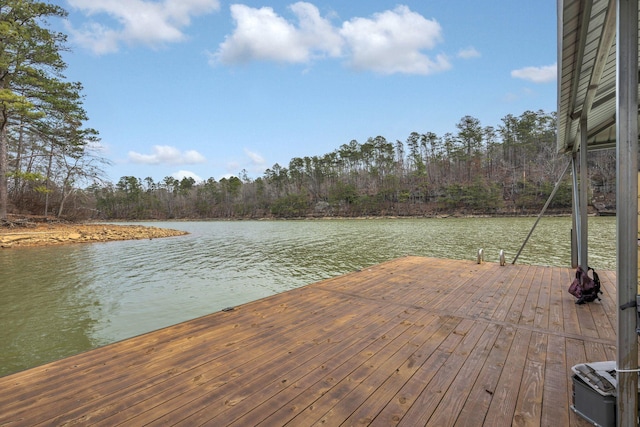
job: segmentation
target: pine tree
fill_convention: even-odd
[[[47,18],[66,18],[67,12],[61,7],[43,2],[28,0],[3,0],[0,4],[0,219],[6,219],[8,202],[9,146],[10,130],[12,126],[28,127],[31,131],[39,136],[42,146],[67,145],[77,152],[82,150],[82,135],[95,135],[95,131],[81,131],[81,124],[87,118],[82,107],[81,87],[79,83],[66,83],[62,72],[67,68],[60,53],[65,50],[66,35],[47,29]]]

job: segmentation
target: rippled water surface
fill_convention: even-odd
[[[394,219],[353,220],[204,222],[167,222],[148,225],[186,230],[190,235],[175,238],[0,251],[0,376],[186,320],[405,255],[419,255],[460,259],[475,259],[478,248],[484,248],[485,260],[497,262],[500,248],[505,251],[508,263],[512,261],[534,222],[534,218],[475,218],[471,219]],[[570,266],[570,218],[543,218],[519,258],[517,263]],[[597,269],[615,269],[615,218],[589,218],[590,264]]]

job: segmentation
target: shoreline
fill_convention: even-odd
[[[157,219],[135,220],[111,220],[107,222],[90,221],[81,223],[30,221],[22,223],[12,227],[0,226],[0,249],[36,247],[86,243],[102,243],[114,241],[149,239],[182,236],[190,233],[184,231],[145,225],[139,225],[134,223],[173,222],[224,221],[320,221],[343,220],[428,219],[490,218],[509,217],[534,217],[537,215],[475,215],[442,214],[433,216],[395,216],[391,215],[377,216],[360,216],[356,217],[340,216],[299,217],[285,218],[235,218],[183,219],[161,220]],[[544,216],[551,217],[565,217],[571,214],[553,213]]]
[[[95,224],[101,224],[103,220],[109,223],[143,223],[166,222],[184,222],[247,221],[302,221],[347,220],[371,220],[394,219],[402,220],[406,219],[410,220],[415,219],[457,219],[480,218],[535,218],[540,214],[534,213],[528,213],[526,214],[447,214],[425,215],[380,215],[358,216],[309,216],[287,217],[232,217],[210,218],[183,218],[161,219],[132,219],[128,220],[122,219],[100,220],[96,220]],[[542,217],[569,217],[573,214],[561,212],[563,213],[546,213]],[[587,216],[615,216],[613,215],[600,215],[596,212],[589,212]]]
[[[188,232],[178,230],[138,225],[123,225],[96,223],[29,223],[24,227],[0,227],[0,248],[7,249],[11,248],[40,247],[72,244],[109,242],[116,241],[149,239],[187,235]]]

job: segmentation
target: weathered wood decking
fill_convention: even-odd
[[[571,395],[570,366],[589,361],[615,360],[615,274],[601,271],[604,293],[602,302],[577,307],[567,290],[573,274],[570,269],[519,265],[500,265],[417,257],[406,257],[237,307],[234,311],[216,313],[0,379],[0,426],[37,425],[166,425],[309,426],[313,425],[496,426],[521,425],[547,426],[588,425],[569,410]]]

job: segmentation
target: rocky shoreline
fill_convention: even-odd
[[[178,236],[189,234],[185,231],[137,225],[89,224],[49,223],[30,223],[25,227],[0,227],[0,248],[31,247],[47,246],[80,243],[90,243],[129,240],[149,239]]]

